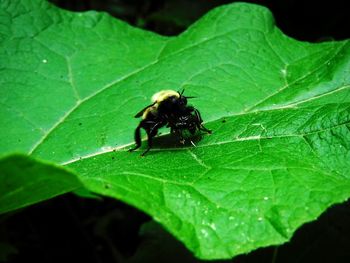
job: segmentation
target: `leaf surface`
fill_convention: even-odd
[[[24,155],[15,154],[0,160],[0,213],[6,212],[40,202],[68,192],[76,189],[83,186],[82,185],[79,180],[68,170],[53,164],[35,160]]]
[[[286,36],[276,27],[269,11],[263,7],[247,4],[234,4],[217,8],[206,15],[181,35],[171,38],[136,29],[105,14],[96,12],[72,13],[61,10],[41,0],[26,1],[2,1],[0,15],[1,53],[1,125],[7,129],[0,136],[0,151],[4,155],[17,151],[66,166],[74,172],[87,189],[96,193],[117,198],[150,214],[200,258],[207,259],[228,258],[264,246],[286,242],[300,225],[316,218],[330,205],[346,200],[350,195],[349,165],[350,155],[349,115],[350,99],[350,42],[346,41],[314,44],[296,41]],[[200,110],[208,128],[214,131],[212,135],[203,135],[192,139],[196,147],[188,143],[182,147],[169,135],[159,137],[155,142],[155,148],[143,159],[138,152],[128,153],[127,146],[133,144],[133,131],[139,121],[132,117],[148,103],[152,94],[162,89],[182,90],[189,96],[197,96],[190,102]]]

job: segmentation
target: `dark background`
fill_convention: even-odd
[[[183,246],[143,213],[118,201],[102,197],[82,198],[70,193],[24,209],[0,216],[0,262],[85,262],[103,263],[116,262],[134,263],[147,262],[199,262]],[[259,249],[246,255],[239,256],[232,260],[215,262],[254,263],[275,262],[329,262],[350,263],[350,202],[332,207],[316,221],[305,225],[298,230],[290,242],[281,246]],[[95,10],[103,10],[133,25],[165,35],[177,35],[208,11],[216,6],[233,2],[226,0],[123,0],[50,0],[60,7],[74,11]],[[274,1],[244,1],[266,6],[273,12],[277,25],[286,34],[296,39],[313,42],[328,40],[342,40],[350,37],[349,20],[350,10],[345,6],[346,1],[311,1],[278,0]]]
[[[176,35],[184,30],[192,23],[201,17],[201,16],[214,7],[238,1],[222,0],[49,0],[64,9],[80,11],[91,10],[89,9],[105,11],[118,18],[127,21],[133,25],[166,35]],[[258,1],[240,1],[245,2],[254,3],[268,7],[274,15],[277,25],[286,34],[299,40],[312,41],[312,42],[332,39],[339,40],[350,37],[350,9],[346,0],[319,1],[285,0],[262,0]]]
[[[116,263],[190,263],[206,262],[195,259],[185,247],[143,213],[118,201],[106,198],[95,199],[78,197],[72,194],[67,194],[10,214],[6,214],[0,217],[0,259],[7,259],[3,262],[24,262],[47,263],[55,262]],[[278,263],[302,263],[319,262],[346,263],[350,262],[350,201],[331,207],[315,221],[304,225],[296,231],[291,241],[278,247],[261,248],[246,255],[242,255],[226,261],[212,261],[216,263]]]

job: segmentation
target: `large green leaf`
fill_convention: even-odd
[[[286,242],[300,225],[316,218],[330,205],[347,199],[350,195],[350,136],[349,131],[350,91],[350,41],[314,44],[299,42],[282,34],[275,26],[270,12],[262,7],[246,4],[235,4],[221,7],[212,11],[178,37],[168,38],[134,28],[103,13],[89,12],[76,14],[58,9],[42,0],[2,1],[0,9],[1,117],[0,151],[4,155],[17,151],[69,167],[89,190],[124,201],[150,214],[199,257],[204,259],[227,258],[264,246]],[[129,153],[126,148],[133,143],[133,131],[138,121],[132,116],[149,103],[149,97],[156,91],[169,88],[177,90],[185,88],[186,94],[199,97],[192,101],[202,114],[213,134],[194,139],[197,147],[191,145],[179,146],[170,135],[161,136],[155,143],[155,148],[144,158],[140,158],[139,152]]]
[[[82,185],[78,179],[72,175],[70,171],[49,163],[40,162],[26,156],[16,154],[0,160],[0,213],[6,212],[33,204],[82,187]]]

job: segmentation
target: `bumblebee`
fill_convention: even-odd
[[[194,135],[197,130],[206,132],[211,134],[211,130],[204,127],[202,123],[203,121],[199,111],[192,106],[187,105],[187,100],[195,97],[185,96],[183,95],[184,91],[178,92],[171,90],[162,90],[152,96],[152,104],[147,106],[135,115],[135,119],[141,117],[142,119],[135,130],[135,147],[128,151],[133,151],[137,149],[141,146],[141,127],[147,132],[148,147],[144,153],[140,156],[144,156],[152,147],[153,138],[158,134],[159,129],[165,126],[169,128],[171,133],[179,136],[180,142],[184,143],[183,131],[187,130],[190,134]]]

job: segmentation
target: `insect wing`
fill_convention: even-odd
[[[137,118],[141,117],[146,110],[151,107],[155,105],[157,103],[155,102],[152,104],[147,106],[135,115],[135,118]]]

